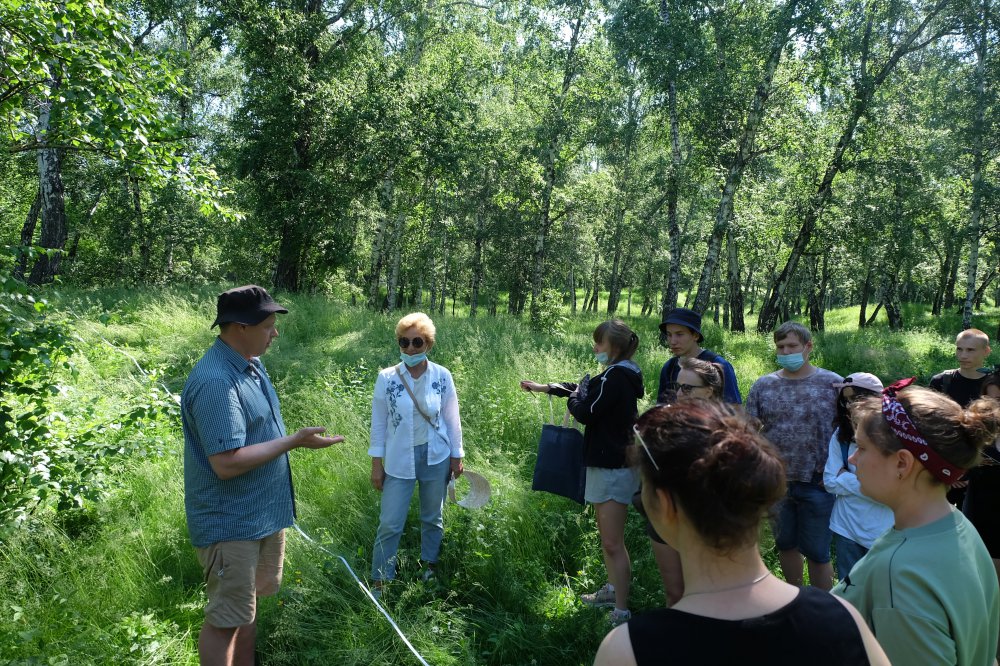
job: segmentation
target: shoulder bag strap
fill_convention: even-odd
[[[433,429],[437,427],[435,425],[421,407],[410,387],[401,373],[400,366],[396,366],[396,372],[399,378],[415,407],[419,413]]]

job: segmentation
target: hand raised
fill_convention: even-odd
[[[327,430],[323,427],[307,427],[301,429],[294,434],[293,439],[298,447],[317,449],[325,448],[337,443],[343,442],[345,438],[341,435],[335,435],[331,437],[326,437],[322,435]]]
[[[543,392],[547,389],[547,385],[534,382],[527,380],[522,380],[520,383],[520,387],[524,390],[530,392]]]

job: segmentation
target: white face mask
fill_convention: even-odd
[[[401,352],[400,355],[400,360],[408,367],[414,367],[427,359],[426,351],[418,354],[411,355]]]
[[[795,372],[803,366],[805,362],[803,354],[801,353],[788,354],[784,355],[779,354],[776,356],[777,364],[783,368],[791,372]]]

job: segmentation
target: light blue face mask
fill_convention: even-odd
[[[400,352],[400,360],[408,367],[414,367],[427,359],[427,354],[423,353],[412,355]]]
[[[609,360],[609,356],[607,352],[599,352],[595,354],[595,358],[598,363],[603,365],[607,364]]]
[[[776,358],[778,365],[791,372],[795,372],[803,366],[805,362],[804,357],[802,353],[793,353],[795,354],[777,355]]]

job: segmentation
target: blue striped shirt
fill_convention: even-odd
[[[284,436],[286,432],[275,391],[259,359],[247,360],[218,337],[214,344],[191,371],[182,393],[182,421],[185,444],[184,466],[185,486],[185,505],[190,536],[194,547],[206,547],[217,542],[261,539],[292,524],[295,514],[291,474],[287,453],[243,474],[227,480],[220,479],[210,467],[209,456],[245,446],[264,442]]]

